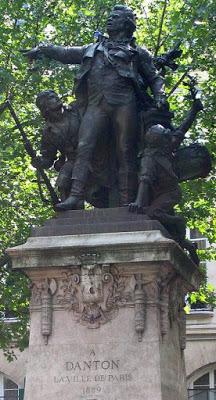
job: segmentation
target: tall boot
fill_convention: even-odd
[[[119,203],[120,207],[126,206],[135,201],[136,195],[137,195],[138,183],[137,175],[133,173],[120,173],[118,179],[119,177]]]
[[[84,184],[83,182],[73,178],[72,182],[72,186],[70,194],[68,198],[64,201],[56,205],[56,207],[55,207],[57,211],[72,210],[83,209],[84,207]]]

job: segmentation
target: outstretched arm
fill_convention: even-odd
[[[203,105],[200,99],[195,99],[190,110],[188,112],[182,123],[175,131],[173,137],[174,148],[177,148],[181,143],[184,139],[186,133],[191,127],[196,118],[196,117],[199,112],[199,111],[203,110]]]
[[[74,46],[70,47],[58,46],[51,45],[49,46],[39,46],[29,51],[22,51],[24,56],[27,56],[29,59],[31,61],[38,58],[42,55],[46,56],[47,58],[54,59],[61,62],[61,63],[68,64],[79,64],[82,62],[83,52],[85,48],[85,46]]]
[[[193,123],[194,122],[199,111],[203,110],[203,106],[202,102],[198,99],[195,99],[193,103],[191,108],[187,114],[181,125],[176,129],[180,130],[184,134],[190,129]]]

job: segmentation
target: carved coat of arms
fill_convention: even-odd
[[[78,322],[91,328],[96,328],[112,319],[117,315],[118,309],[118,303],[122,301],[123,292],[125,288],[124,279],[120,279],[116,268],[108,265],[102,265],[97,264],[93,265],[81,266],[79,273],[74,274],[70,272],[66,273],[64,278],[60,287],[60,291],[57,297],[58,304],[62,305],[67,309],[72,311],[75,318]]]

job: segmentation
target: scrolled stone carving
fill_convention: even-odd
[[[138,336],[138,341],[142,341],[143,334],[145,329],[145,294],[143,286],[143,279],[142,274],[135,274],[136,283],[135,288],[134,296],[135,312],[135,330]]]
[[[147,304],[153,306],[159,306],[160,296],[160,287],[158,278],[153,280],[145,283],[145,289],[147,297]]]
[[[41,315],[41,332],[44,338],[45,345],[46,344],[48,344],[48,338],[50,335],[52,331],[52,303],[51,294],[48,287],[47,286],[47,290],[42,293]]]
[[[32,283],[30,287],[31,291],[31,307],[38,306],[42,305],[41,304],[41,285],[37,283]]]
[[[59,291],[57,295],[57,304],[61,305],[66,309],[73,312],[73,315],[76,321],[90,328],[97,328],[114,318],[117,314],[120,300],[123,295],[125,287],[123,280],[119,276],[117,269],[107,264],[99,265],[98,263],[93,265],[82,265],[77,273],[66,272],[59,286]]]
[[[176,278],[171,282],[170,286],[169,305],[170,303],[169,311],[169,315],[171,324],[178,319],[179,310],[184,306],[184,296],[185,296],[187,292],[185,288],[183,280],[178,276],[176,276]]]
[[[50,279],[46,278],[32,284],[32,294],[31,305],[32,307],[36,306],[40,306],[41,314],[41,331],[43,338],[44,336],[44,341],[47,346],[48,342],[48,339],[52,332],[52,296],[56,293],[57,289],[57,283],[54,278]]]
[[[135,327],[137,332],[142,332],[139,336],[140,341],[145,329],[145,322],[149,307],[156,307],[159,320],[162,339],[164,339],[168,333],[170,326],[174,319],[179,321],[179,310],[183,310],[183,305],[180,307],[180,299],[182,299],[182,282],[180,282],[177,274],[169,270],[169,268],[164,268],[163,272],[156,276],[150,280],[146,280],[139,274],[135,275],[136,281],[134,295],[135,317]]]
[[[181,350],[184,350],[186,346],[186,315],[184,310],[185,298],[186,295],[189,290],[190,292],[190,288],[185,285],[185,283],[182,278],[178,277],[173,283],[171,286],[170,295],[170,319],[171,323],[177,322],[179,329],[179,342]]]
[[[169,313],[170,293],[170,288],[175,280],[176,278],[176,273],[171,272],[171,273],[167,272],[167,273],[162,279],[160,283],[160,318],[161,334],[163,339],[167,334],[170,326]]]
[[[169,328],[169,287],[165,287],[167,288],[164,288],[161,294],[160,312],[160,316],[161,334],[163,338],[168,332]]]
[[[179,313],[179,321],[178,319],[179,325],[179,337],[180,347],[182,351],[185,350],[186,346],[186,314],[183,308],[183,306]]]

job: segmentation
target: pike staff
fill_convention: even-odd
[[[26,151],[31,158],[32,160],[32,164],[37,170],[37,171],[41,176],[49,192],[51,198],[51,202],[54,207],[59,201],[58,197],[55,191],[52,186],[48,177],[41,165],[39,160],[37,160],[37,158],[36,153],[31,144],[24,130],[12,105],[9,100],[6,100],[0,107],[0,113],[2,113],[7,107],[9,110],[11,115],[15,122],[17,128],[20,132],[22,137],[24,146]]]

